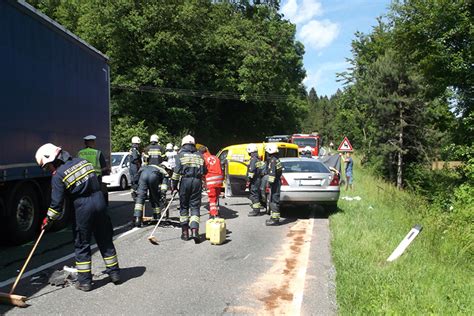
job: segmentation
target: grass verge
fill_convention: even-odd
[[[341,315],[368,314],[398,314],[402,315],[425,314],[453,315],[458,314],[474,314],[474,294],[472,238],[472,214],[465,227],[453,227],[450,215],[435,211],[420,197],[412,193],[401,191],[369,174],[356,163],[355,170],[354,191],[342,191],[340,196],[361,196],[361,201],[354,200],[350,201],[340,199],[339,204],[340,211],[330,217],[330,223],[332,235],[332,254],[337,273],[336,279],[338,308]],[[415,224],[422,224],[423,230],[400,258],[390,264],[386,260],[391,253]],[[463,234],[463,243],[459,242],[459,231]],[[465,207],[473,208],[471,203]]]

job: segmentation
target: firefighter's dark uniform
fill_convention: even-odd
[[[138,145],[133,144],[131,149],[130,150],[130,167],[129,169],[131,180],[132,196],[135,200],[136,194],[138,187],[139,176],[138,172],[141,166],[141,155],[138,149]]]
[[[270,207],[271,215],[270,219],[266,221],[266,225],[275,225],[279,223],[280,215],[280,193],[281,183],[282,167],[281,163],[276,154],[272,154],[269,159],[267,167],[268,181],[271,196],[270,203]]]
[[[161,192],[160,187],[162,183],[165,176],[166,172],[161,166],[151,165],[147,165],[142,167],[139,171],[139,183],[137,191],[137,195],[135,203],[134,211],[135,223],[136,226],[141,226],[141,220],[143,215],[143,211],[148,191],[150,193],[149,197],[152,208],[154,213],[153,216],[156,220],[161,214],[162,206]]]
[[[167,201],[166,198],[167,192],[171,185],[170,182],[173,171],[171,168],[171,170],[166,166],[162,164],[161,163],[160,166],[164,172],[163,174],[163,178],[162,182],[160,186],[161,192],[161,204],[162,210],[166,205]],[[169,210],[168,208],[165,218],[169,219]]]
[[[203,158],[201,154],[197,152],[195,145],[191,144],[184,144],[176,158],[176,164],[172,178],[173,182],[173,190],[176,186],[174,183],[179,180],[180,217],[180,221],[183,233],[181,237],[186,240],[188,235],[189,237],[188,229],[191,228],[193,235],[198,232],[200,219],[201,194],[202,188],[202,177],[207,172]]]
[[[73,226],[75,249],[76,266],[78,271],[78,280],[80,284],[91,283],[92,279],[91,268],[91,237],[94,236],[106,266],[106,272],[110,275],[115,274],[119,274],[119,268],[117,254],[112,240],[113,234],[113,227],[107,212],[105,201],[93,166],[86,160],[79,158],[71,158],[68,152],[62,151],[57,159],[65,163],[58,167],[51,180],[52,191],[51,192],[51,203],[48,209],[47,216],[53,221],[60,216],[63,205],[64,198],[67,197],[72,201],[75,211],[75,222]]]
[[[149,146],[145,148],[144,153],[148,164],[158,166],[165,160],[166,156],[163,147],[156,142],[152,142]],[[167,179],[163,179],[160,184],[161,194],[161,206],[162,208],[166,201],[166,193],[168,186]]]
[[[159,165],[164,159],[166,157],[163,150],[162,146],[154,142],[144,149],[144,153],[147,158],[148,164]]]
[[[252,211],[247,215],[251,216],[255,216],[259,215],[261,206],[260,199],[260,188],[262,180],[261,179],[263,172],[264,162],[259,159],[257,152],[252,152],[250,161],[247,170],[247,177],[249,184],[249,189],[250,193],[249,198],[251,202]]]

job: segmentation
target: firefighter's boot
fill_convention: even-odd
[[[120,273],[118,272],[111,272],[113,273],[109,273],[110,280],[116,285],[117,285],[121,284],[121,280]]]
[[[84,283],[76,282],[75,284],[75,288],[79,290],[87,292],[92,290],[92,284],[90,283]]]
[[[197,245],[198,244],[201,242],[199,232],[197,228],[192,228],[191,231],[191,237]]]
[[[188,225],[184,225],[180,228],[182,228],[182,232],[181,237],[182,240],[187,241],[189,240],[189,227]]]
[[[279,224],[279,220],[280,219],[276,218],[270,217],[272,218],[267,219],[265,223],[267,227],[268,226],[278,226]]]
[[[142,217],[140,216],[135,216],[134,218],[133,225],[136,227],[142,227]]]
[[[260,214],[260,210],[255,208],[253,209],[251,209],[253,210],[249,212],[248,215],[250,217],[254,216],[258,216]]]

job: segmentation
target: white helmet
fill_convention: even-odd
[[[168,161],[164,161],[160,163],[162,164],[160,165],[162,165],[167,169],[171,169],[171,166],[169,162]]]
[[[132,137],[132,141],[131,139],[132,144],[140,144],[141,142],[140,138],[137,136]]]
[[[183,137],[181,144],[182,146],[186,144],[195,144],[195,138],[190,135],[185,135],[187,136]]]
[[[307,147],[304,147],[303,151],[306,152],[310,152],[311,154],[312,148],[309,146],[305,146]]]
[[[44,167],[47,163],[50,163],[54,161],[59,153],[61,152],[61,148],[54,145],[55,144],[48,143],[43,145],[37,150],[37,151],[35,155],[36,160],[38,164],[40,167]]]
[[[166,150],[172,150],[173,149],[173,145],[170,143],[169,142],[166,146]]]
[[[258,150],[257,145],[253,143],[249,144],[248,143],[247,149],[247,151],[250,155],[250,153],[257,152]]]
[[[278,148],[276,144],[272,143],[268,144],[267,144],[266,148],[266,152],[270,154],[273,154],[278,152]]]
[[[154,134],[150,136],[150,142],[158,142],[159,140],[159,139],[158,135]]]
[[[179,148],[176,144],[173,148],[173,150],[178,151],[179,149]]]

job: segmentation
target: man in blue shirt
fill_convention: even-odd
[[[346,158],[344,162],[345,162],[346,166],[345,170],[346,180],[346,185],[345,190],[347,191],[350,186],[351,192],[353,189],[353,160],[350,152],[346,152]]]

